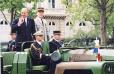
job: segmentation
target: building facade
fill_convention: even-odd
[[[93,28],[94,30],[94,25],[92,25],[92,23],[88,21],[85,21],[84,25],[81,25],[79,21],[77,23],[77,20],[74,24],[70,21],[70,17],[69,15],[66,11],[66,7],[62,2],[62,0],[45,0],[37,3],[37,7],[44,7],[45,11],[44,16],[45,20],[46,18],[48,30],[49,33],[48,33],[51,38],[51,36],[54,30],[60,30],[62,33],[62,37],[65,38],[74,37],[72,36],[76,35],[77,31],[78,33],[80,29],[83,30],[85,31],[83,32],[88,32],[92,30]],[[74,3],[79,4],[79,0],[65,0],[68,1],[68,5],[70,3]],[[5,15],[6,15],[8,20],[10,20],[10,14],[6,12],[5,11]],[[0,12],[1,19],[0,17],[0,21],[5,20],[2,14]],[[74,25],[72,28],[72,24]]]
[[[62,2],[62,0],[45,0],[42,2],[38,3],[38,5],[45,8],[45,16],[44,16],[47,21],[47,25],[49,29],[49,34],[52,35],[53,30],[60,30],[62,33],[62,37],[65,38],[73,37],[78,31],[78,30],[82,29],[85,31],[83,32],[88,32],[92,30],[90,29],[94,29],[94,25],[91,25],[93,24],[88,21],[85,21],[83,28],[81,28],[83,27],[78,24],[80,24],[78,20],[78,23],[77,20],[74,24],[74,27],[72,27],[72,22],[70,22],[70,18],[68,13],[66,11],[66,7]],[[68,3],[74,4],[73,3],[79,4],[79,0],[65,0],[69,2]]]
[[[10,21],[10,13],[7,12],[7,10],[3,11],[3,12],[0,12],[0,34],[2,35],[0,36],[0,42],[6,42],[10,40],[10,31],[11,31],[11,28],[9,22]],[[7,18],[5,19],[5,18]],[[5,15],[5,16],[4,16]],[[7,19],[7,20],[6,20]]]

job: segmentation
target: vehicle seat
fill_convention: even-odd
[[[32,70],[44,71],[46,69],[46,65],[41,65],[33,66],[31,60],[31,55],[30,48],[24,49],[25,53],[26,51],[28,55],[28,60],[29,64],[28,62],[28,68]]]
[[[16,52],[2,52],[3,60],[3,71],[5,71],[9,73],[10,73],[12,69],[13,59],[14,61],[14,56]]]

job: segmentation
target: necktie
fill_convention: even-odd
[[[24,24],[27,26],[26,20],[24,18]]]
[[[47,33],[47,29],[45,23],[44,24],[42,17],[41,20],[43,28],[45,39],[46,42],[47,40],[47,35],[48,37]]]
[[[25,31],[25,38],[26,36],[25,41],[29,41],[29,36],[28,35],[29,29],[28,31],[26,20],[24,18],[24,25],[25,29],[24,27]]]
[[[42,17],[41,20],[43,26],[44,28],[44,23]]]

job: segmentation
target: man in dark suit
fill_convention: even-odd
[[[59,31],[53,31],[53,37],[52,41],[49,42],[50,50],[51,54],[52,53],[61,47],[62,47],[63,42],[62,44],[61,39],[61,32]]]
[[[35,42],[31,44],[31,49],[32,63],[34,65],[47,65],[47,66],[49,70],[50,65],[50,61],[51,59],[49,55],[44,53],[43,51],[44,51],[43,47],[43,43],[46,41],[44,41],[43,32],[39,31],[35,32],[37,33],[34,33],[35,38]]]
[[[28,12],[27,8],[22,8],[21,12],[20,17],[13,21],[12,26],[12,30],[16,32],[17,37],[16,38],[16,50],[19,51],[21,50],[21,44],[26,41],[32,41],[33,39],[32,35],[35,33],[35,24],[33,19],[29,18],[28,17]],[[28,47],[30,46],[26,46],[26,48]]]

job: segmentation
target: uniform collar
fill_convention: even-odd
[[[60,42],[60,40],[56,40],[55,37],[53,40],[57,42]]]
[[[37,43],[42,46],[42,43],[45,41],[39,42],[41,41],[36,40]]]
[[[14,41],[15,43],[15,40],[11,40]]]

